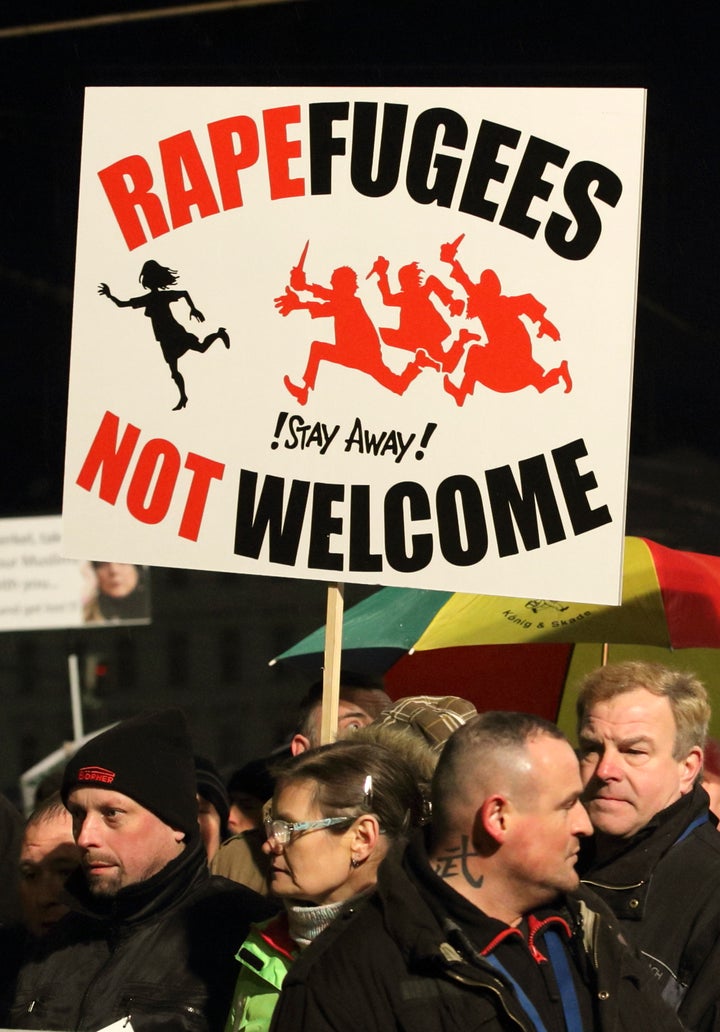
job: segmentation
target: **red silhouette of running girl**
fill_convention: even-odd
[[[448,375],[444,376],[444,387],[461,407],[467,396],[473,393],[476,384],[480,383],[496,392],[509,393],[531,386],[541,393],[563,380],[566,394],[573,388],[567,361],[546,372],[533,358],[531,337],[520,316],[525,315],[538,325],[539,334],[548,336],[556,342],[560,339],[560,332],[545,316],[546,308],[530,294],[515,296],[502,295],[498,275],[491,268],[483,271],[478,283],[473,283],[455,256],[462,237],[441,246],[440,258],[451,265],[451,277],[463,286],[467,294],[467,317],[481,320],[487,339],[486,344],[474,345],[467,350],[461,383],[455,386]],[[481,335],[473,334],[472,339],[481,340]]]
[[[426,366],[438,369],[437,364],[430,359],[424,351],[420,351],[401,373],[396,373],[383,362],[380,340],[376,329],[357,294],[358,284],[356,272],[347,266],[333,270],[329,287],[307,283],[303,267],[307,244],[299,263],[291,271],[290,284],[282,295],[275,299],[275,306],[283,317],[293,311],[305,309],[312,318],[334,318],[335,344],[317,340],[312,341],[302,384],[294,384],[286,374],[284,381],[286,388],[301,405],[305,405],[310,391],[314,389],[320,363],[325,361],[366,373],[393,393],[401,395]],[[310,292],[314,300],[302,300],[297,294],[302,291]]]
[[[398,270],[399,292],[393,293],[390,289],[387,273],[389,266],[388,260],[381,256],[376,259],[367,278],[374,274],[378,276],[378,286],[385,306],[400,308],[399,324],[397,328],[380,328],[379,332],[384,342],[388,345],[416,352],[421,348],[448,373],[453,372],[463,354],[466,342],[475,338],[466,328],[461,329],[457,339],[446,352],[441,345],[451,333],[450,328],[432,300],[433,293],[454,317],[461,315],[465,304],[461,299],[455,299],[451,291],[434,274],[422,279],[423,274],[416,261],[403,266]]]
[[[188,401],[184,380],[178,369],[178,360],[189,350],[204,353],[217,338],[223,341],[226,348],[230,348],[230,340],[225,328],[221,327],[201,340],[178,323],[172,313],[170,306],[176,301],[185,300],[190,308],[190,317],[202,323],[205,317],[195,306],[188,292],[184,290],[169,290],[178,280],[177,272],[149,259],[143,266],[138,280],[148,292],[143,295],[125,300],[121,300],[113,296],[108,285],[102,282],[98,288],[98,293],[109,298],[117,306],[144,310],[144,315],[150,319],[155,338],[160,344],[164,359],[169,365],[172,378],[180,391],[180,398],[173,410],[183,409]]]

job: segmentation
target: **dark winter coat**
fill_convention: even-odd
[[[468,1032],[471,1028],[488,1032],[535,1032],[509,981],[483,957],[469,949],[451,922],[443,922],[427,895],[427,877],[421,890],[416,870],[428,861],[420,840],[414,840],[401,861],[390,856],[380,868],[377,891],[369,899],[337,919],[299,958],[287,974],[271,1028],[273,1032],[297,1032],[303,1028],[315,1032]],[[637,1032],[646,1028],[658,1032],[679,1032],[680,1025],[672,1011],[659,999],[646,968],[624,944],[611,916],[590,891],[580,891],[576,898],[566,898],[558,911],[573,932],[569,950],[578,976],[588,985],[587,1001],[590,1011],[582,1027],[610,1032]]]
[[[229,1008],[237,974],[234,955],[252,923],[272,915],[276,905],[245,887],[208,873],[204,848],[199,839],[160,872],[144,882],[122,889],[112,901],[100,901],[88,895],[81,875],[67,883],[84,910],[70,913],[41,944],[41,950],[21,971],[11,1015],[10,1027],[28,1029],[98,1030],[129,1016],[133,1032],[221,1032]]]
[[[611,854],[583,860],[583,881],[610,906],[627,938],[644,954],[665,998],[676,1007],[685,1026],[694,1032],[720,1032],[720,837],[713,819],[708,817],[708,796],[699,786],[659,814],[628,842],[620,842]]]

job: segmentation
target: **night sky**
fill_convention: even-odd
[[[5,38],[3,27],[163,6],[122,0],[88,3],[3,3],[0,18],[2,189],[0,277],[3,328],[2,429],[5,459],[0,516],[33,515],[60,512],[83,91],[85,85],[387,84],[501,86],[641,86],[649,89],[628,522],[626,529],[678,547],[720,554],[720,426],[716,402],[720,371],[717,345],[718,205],[717,31],[711,5],[675,5],[669,15],[648,4],[535,4],[502,0],[494,2],[324,2],[284,3]]]

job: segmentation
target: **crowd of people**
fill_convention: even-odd
[[[379,684],[343,678],[335,743],[320,745],[321,689],[310,689],[285,755],[249,761],[225,782],[212,760],[196,755],[183,713],[174,709],[137,714],[90,739],[69,759],[58,785],[25,821],[2,799],[0,857],[4,878],[0,902],[0,1025],[6,1028],[98,1032],[454,1032],[481,1029],[492,1032],[720,1032],[720,838],[714,813],[720,750],[708,737],[710,710],[706,688],[692,675],[641,661],[603,665],[578,687],[576,745],[551,722],[527,712],[480,712],[467,700],[441,694],[391,700]]]

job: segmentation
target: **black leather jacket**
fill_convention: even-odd
[[[81,874],[68,882],[77,909],[61,921],[20,973],[9,1027],[27,1029],[96,1030],[127,1017],[134,1032],[221,1032],[231,999],[237,970],[234,954],[246,935],[250,923],[272,915],[275,905],[245,887],[208,873],[203,845],[198,839],[150,880],[123,889],[109,902],[90,897]]]

